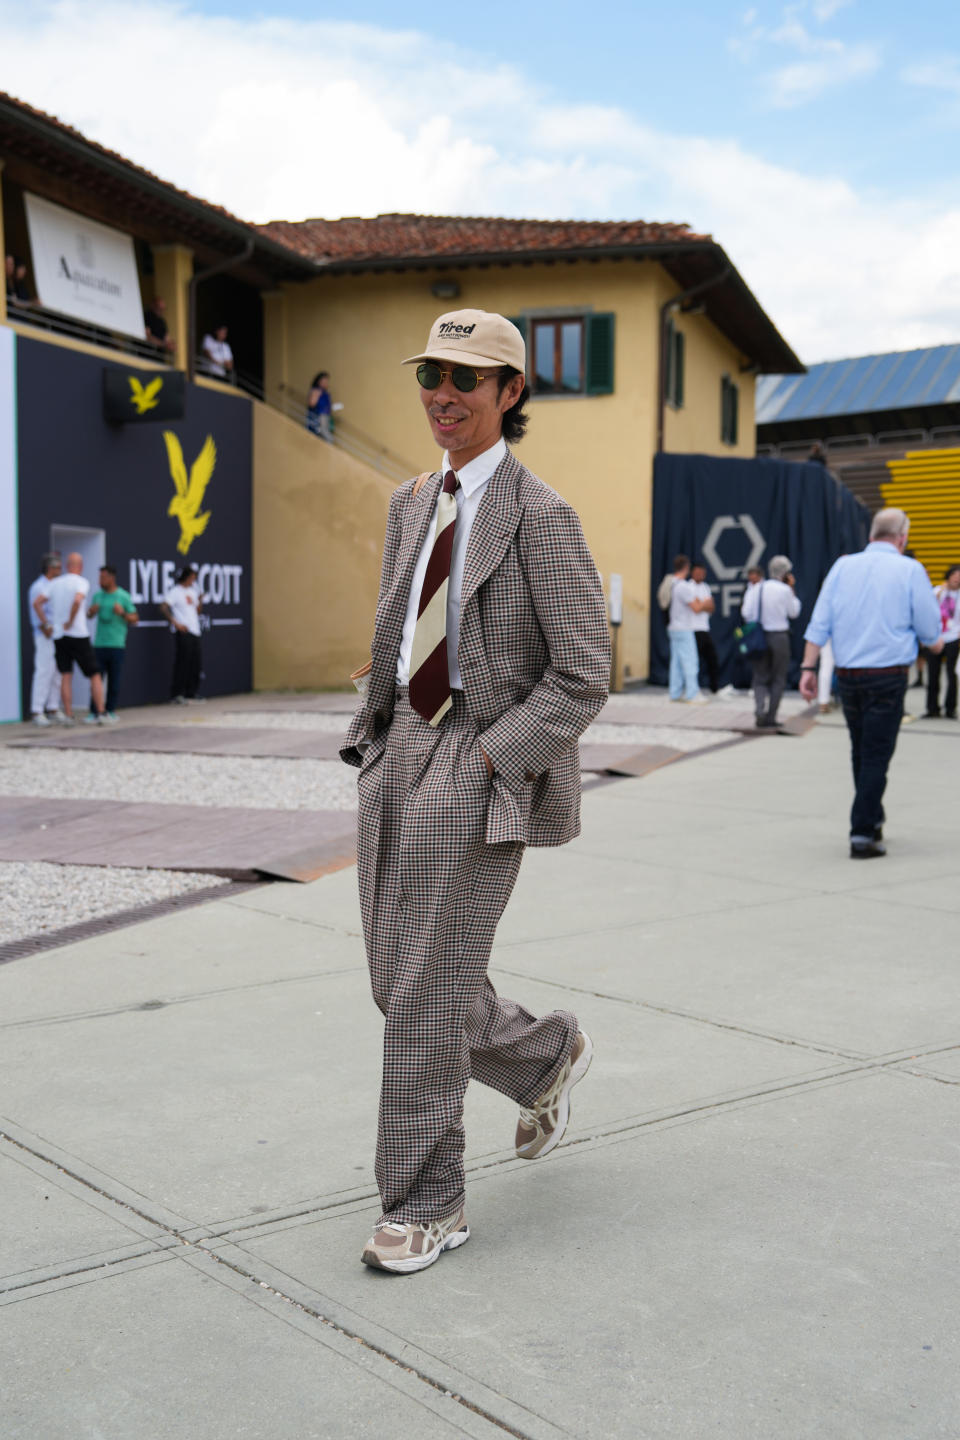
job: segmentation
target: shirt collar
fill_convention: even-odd
[[[466,496],[470,496],[489,480],[507,453],[507,448],[502,435],[494,445],[469,462],[460,470],[455,472],[461,488]],[[449,453],[445,451],[442,464],[442,474],[451,468]]]

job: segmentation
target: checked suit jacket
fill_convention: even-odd
[[[579,834],[581,789],[578,739],[607,699],[610,670],[610,640],[601,581],[574,509],[508,452],[490,479],[471,528],[464,567],[458,655],[466,709],[494,766],[486,830],[487,843],[517,841],[535,846],[562,845]],[[372,763],[384,747],[393,712],[398,658],[413,572],[433,515],[443,476],[435,472],[414,496],[415,479],[398,488],[390,500],[367,692],[339,752],[348,764]]]

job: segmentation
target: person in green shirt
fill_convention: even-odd
[[[92,596],[88,609],[88,618],[98,617],[93,644],[96,657],[106,684],[106,720],[116,723],[116,712],[128,630],[138,623],[139,617],[128,591],[117,585],[115,566],[103,565],[99,572],[99,590]]]

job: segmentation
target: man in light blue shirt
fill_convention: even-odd
[[[850,736],[855,795],[851,813],[850,856],[859,859],[874,858],[887,853],[882,843],[883,795],[900,725],[909,668],[917,655],[919,641],[936,654],[941,647],[939,606],[923,566],[904,555],[910,521],[902,510],[890,508],[879,511],[872,521],[869,545],[860,553],[839,558],[826,577],[806,631],[800,690],[809,702],[817,698],[816,670],[820,650],[829,638],[832,642],[839,693]]]

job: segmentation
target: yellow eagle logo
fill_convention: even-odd
[[[163,377],[156,377],[145,388],[137,377],[127,376],[131,392],[131,403],[136,407],[137,413],[141,415],[153,408],[158,404],[159,393],[163,384]]]
[[[186,556],[193,541],[205,531],[212,512],[198,513],[215,467],[217,454],[213,437],[208,435],[197,457],[191,466],[188,476],[180,441],[172,431],[163,431],[163,437],[166,444],[169,466],[176,492],[169,504],[167,515],[177,517],[182,532],[176,548]]]

